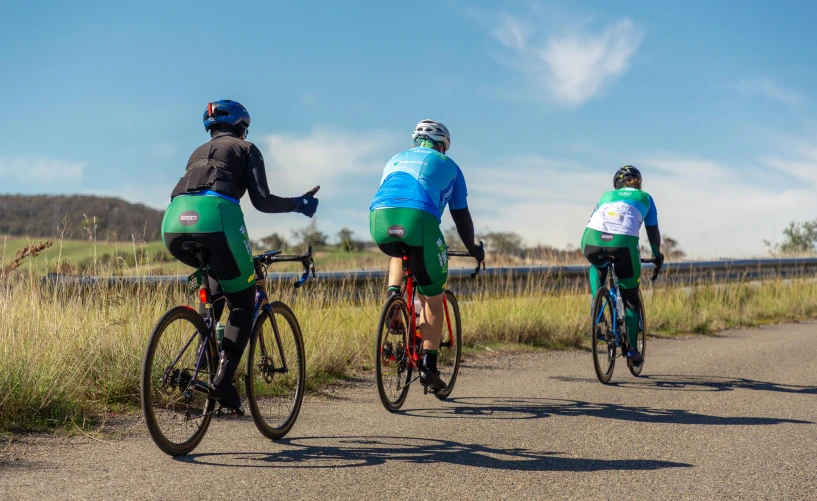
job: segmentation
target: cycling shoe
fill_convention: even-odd
[[[235,411],[238,415],[243,415],[244,411],[238,391],[231,382],[217,386],[215,385],[210,385],[209,392],[223,408],[229,409]]]
[[[440,378],[439,371],[432,372],[421,368],[420,373],[420,382],[423,386],[427,386],[430,390],[436,392],[445,389],[447,385],[444,381]]]
[[[643,363],[643,358],[637,350],[633,348],[628,348],[626,355],[626,358],[634,364],[639,364]]]

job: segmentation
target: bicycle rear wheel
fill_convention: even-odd
[[[600,382],[607,384],[610,380],[615,366],[616,350],[615,337],[613,331],[613,320],[614,312],[609,290],[605,287],[600,287],[593,301],[591,321],[591,347],[595,372]]]
[[[451,291],[447,290],[445,292],[447,310],[444,314],[442,337],[443,341],[440,346],[437,364],[441,379],[446,382],[446,387],[442,390],[433,393],[438,399],[443,400],[447,398],[453,390],[461,363],[462,335],[461,317],[457,299]],[[449,327],[451,331],[449,340]]]
[[[374,353],[375,361],[375,373],[378,392],[381,402],[388,411],[394,412],[400,409],[406,399],[412,372],[411,364],[407,354],[408,341],[408,331],[410,327],[408,306],[405,300],[400,296],[396,295],[390,297],[386,302],[379,320]]]
[[[628,367],[632,375],[638,377],[641,373],[644,364],[646,360],[645,358],[646,338],[646,325],[644,299],[639,289],[639,296],[641,305],[640,312],[640,316],[639,329],[637,341],[638,346],[636,347],[640,353],[643,360],[641,363],[635,364],[628,360]]]
[[[255,323],[246,363],[245,387],[250,411],[258,430],[266,437],[273,440],[282,438],[290,431],[297,419],[303,399],[305,387],[305,355],[301,331],[295,315],[285,303],[275,302],[270,305],[270,310],[262,309]]]
[[[184,306],[178,306],[167,311],[156,324],[150,336],[143,360],[140,392],[142,408],[148,429],[153,440],[162,451],[172,456],[187,455],[200,443],[211,421],[215,400],[209,396],[207,389],[217,369],[215,342],[207,336],[208,330],[201,315],[191,308]]]

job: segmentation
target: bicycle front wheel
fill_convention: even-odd
[[[444,317],[442,337],[437,364],[441,379],[446,382],[446,388],[433,394],[440,400],[446,399],[452,393],[458,374],[461,361],[462,339],[462,329],[460,312],[457,300],[451,291],[445,290],[446,306]]]
[[[374,353],[375,361],[375,373],[378,392],[381,402],[388,411],[394,412],[400,409],[406,399],[411,377],[412,368],[408,353],[408,331],[410,327],[408,307],[405,300],[400,296],[395,295],[389,298],[384,307],[379,321]]]
[[[616,343],[613,331],[613,322],[614,314],[613,305],[607,287],[600,287],[593,301],[591,321],[591,348],[595,372],[599,380],[603,383],[608,383],[612,376],[615,364],[616,352]]]
[[[266,437],[274,440],[282,438],[290,431],[297,419],[303,399],[305,388],[305,355],[301,331],[294,313],[285,303],[273,302],[268,309],[262,309],[255,323],[246,363],[245,387],[250,411],[258,430]]]
[[[637,342],[638,346],[636,347],[641,355],[643,360],[641,363],[635,364],[628,360],[628,367],[632,375],[638,377],[641,373],[644,364],[646,360],[645,358],[646,338],[646,322],[644,300],[639,289],[639,296],[641,305],[640,312],[640,318]]]
[[[143,359],[141,383],[141,405],[148,429],[153,440],[162,451],[172,456],[186,455],[198,445],[205,434],[211,420],[215,402],[209,395],[207,389],[217,369],[215,342],[208,336],[208,330],[201,315],[191,308],[182,305],[171,309],[162,316],[153,329]]]

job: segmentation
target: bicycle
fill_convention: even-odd
[[[415,280],[409,265],[408,248],[400,245],[404,275],[401,288],[401,294],[392,296],[386,301],[379,320],[375,346],[375,371],[378,392],[381,402],[388,411],[395,412],[401,408],[407,397],[409,386],[419,378],[419,369],[423,358],[422,338],[417,323],[419,313],[415,306],[416,291]],[[452,392],[456,381],[461,361],[462,335],[461,316],[457,300],[453,293],[446,288],[443,298],[444,315],[443,336],[440,347],[437,364],[441,379],[446,382],[446,388],[432,393],[440,400],[446,399]],[[466,251],[447,251],[448,257],[473,257]],[[473,279],[479,274],[480,266],[485,269],[484,262],[477,262],[476,270],[470,275]],[[428,388],[424,386],[424,394],[428,392]],[[416,369],[417,376],[411,376]]]
[[[212,304],[224,297],[213,297],[208,278],[207,248],[195,242],[184,242],[182,251],[193,253],[198,259],[199,269],[188,278],[188,293],[197,294],[207,314],[202,315],[190,306],[177,306],[168,310],[154,326],[143,359],[140,397],[147,426],[153,440],[162,451],[172,456],[187,455],[199,444],[206,432],[213,416],[223,414],[208,389],[217,371],[219,350]],[[304,254],[287,256],[275,249],[253,257],[256,289],[253,326],[245,366],[244,386],[252,418],[262,435],[273,440],[283,438],[294,425],[300,410],[305,388],[305,353],[300,327],[295,315],[287,305],[279,301],[269,302],[266,293],[266,271],[273,263],[300,262],[305,270],[293,287],[300,288],[315,272],[311,246]]]
[[[622,334],[624,322],[624,307],[621,301],[618,279],[615,274],[615,261],[612,256],[607,256],[606,260],[609,267],[608,286],[601,286],[593,299],[591,314],[591,347],[595,372],[600,382],[607,384],[611,379],[615,365],[616,358],[626,355],[627,351],[630,347],[627,335]],[[641,307],[636,349],[645,359],[646,337],[646,327],[644,302],[639,289],[639,295]],[[644,361],[636,364],[627,358],[627,366],[633,376],[638,377],[643,369]],[[656,265],[651,280],[655,281],[661,269]],[[655,263],[655,259],[641,259],[641,263]]]

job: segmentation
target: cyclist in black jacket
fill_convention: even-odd
[[[210,285],[214,294],[224,293],[230,313],[224,332],[219,367],[210,390],[223,406],[241,412],[241,401],[232,380],[251,333],[255,295],[255,286],[252,250],[239,201],[248,191],[253,206],[261,212],[270,213],[298,212],[312,218],[318,207],[317,187],[300,197],[284,198],[271,194],[268,186],[262,154],[254,144],[246,141],[250,119],[247,109],[236,101],[222,100],[208,104],[203,117],[205,130],[211,133],[211,140],[196,149],[189,159],[184,176],[178,182],[171,195],[171,202],[165,213],[162,226],[163,241],[171,254],[189,266],[199,267],[194,255],[180,250],[184,241],[195,241],[207,246],[211,278]],[[220,318],[224,305],[221,300],[213,304],[215,318]]]

